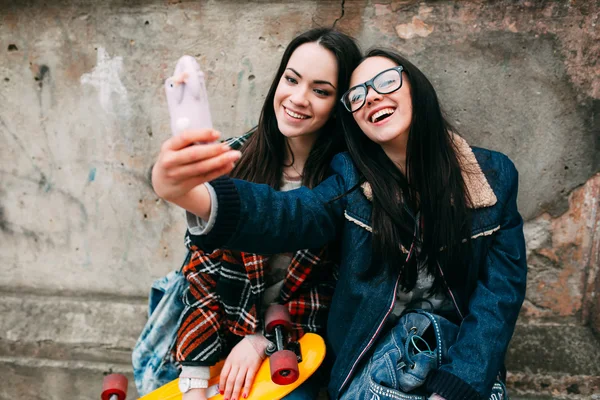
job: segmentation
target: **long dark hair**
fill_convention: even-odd
[[[427,272],[435,278],[432,292],[443,290],[443,281],[438,270],[438,263],[447,271],[452,272],[444,276],[450,285],[459,285],[466,272],[466,257],[471,226],[468,209],[470,198],[461,174],[460,155],[452,139],[452,134],[457,132],[444,117],[435,90],[424,74],[408,60],[393,51],[382,49],[373,49],[368,52],[364,59],[377,56],[384,57],[403,67],[409,82],[412,105],[412,121],[409,131],[406,155],[405,176],[386,155],[380,145],[373,142],[362,132],[349,112],[342,113],[341,118],[349,151],[363,177],[371,186],[373,197],[373,262],[367,273],[379,273],[383,261],[390,267],[388,272],[400,277],[401,288],[406,291],[413,290],[418,276],[418,265],[424,262],[427,266]],[[400,243],[408,250],[414,242],[420,249],[419,254],[406,261],[407,255],[401,248]],[[420,219],[416,224],[404,206],[420,213]],[[414,237],[415,230],[422,233]]]
[[[347,90],[351,74],[361,59],[361,53],[355,41],[349,36],[331,28],[316,28],[305,32],[294,38],[285,49],[281,62],[265,100],[257,127],[242,149],[242,156],[230,176],[258,183],[265,183],[277,189],[280,187],[287,142],[279,130],[273,105],[274,98],[277,87],[292,54],[301,44],[315,42],[333,53],[337,61],[338,67],[338,82],[336,99]],[[325,178],[329,163],[335,154],[345,150],[345,143],[341,128],[337,130],[335,115],[341,112],[341,103],[337,101],[332,115],[323,127],[309,154],[304,167],[302,184],[309,187],[314,187]]]

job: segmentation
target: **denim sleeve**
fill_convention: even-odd
[[[279,192],[267,185],[222,177],[210,183],[216,191],[219,210],[214,227],[208,234],[201,236],[191,236],[192,243],[207,252],[217,248],[227,248],[235,250],[260,254],[270,254],[294,251],[307,248],[319,248],[332,241],[340,232],[344,220],[343,213],[346,197],[342,196],[348,189],[344,176],[349,168],[353,168],[348,158],[336,156],[331,165],[331,175],[319,185],[312,190],[305,187],[285,192]]]
[[[500,167],[501,177],[507,180],[507,195],[500,223],[500,230],[496,232],[484,263],[480,271],[480,277],[469,303],[469,312],[461,324],[456,343],[448,351],[450,362],[442,367],[431,376],[427,383],[428,389],[450,400],[461,399],[487,399],[496,377],[504,364],[505,355],[514,330],[519,312],[525,296],[527,270],[523,222],[517,208],[518,173],[511,161],[505,157]]]

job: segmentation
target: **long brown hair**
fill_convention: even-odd
[[[468,205],[470,198],[461,173],[460,155],[450,135],[457,132],[444,116],[434,88],[424,74],[414,65],[395,51],[374,48],[364,57],[384,57],[402,66],[410,83],[413,111],[407,146],[406,175],[402,174],[384,152],[381,146],[370,140],[361,130],[351,114],[347,112],[340,116],[344,127],[349,151],[364,180],[368,181],[373,191],[373,262],[366,273],[373,274],[380,272],[385,264],[390,268],[386,271],[397,277],[400,273],[400,285],[406,291],[412,290],[417,282],[419,265],[427,264],[427,272],[435,278],[433,291],[438,292],[444,289],[438,266],[449,272],[445,277],[451,286],[460,285],[467,273],[467,260],[471,223]],[[422,250],[408,261],[407,256],[399,247],[401,242],[407,250],[413,243]],[[404,206],[415,211],[419,210],[421,218],[415,222]],[[418,233],[422,221],[422,235]]]
[[[351,73],[358,64],[361,58],[361,53],[354,39],[336,30],[329,28],[315,28],[301,34],[293,39],[285,50],[276,74],[265,100],[261,113],[258,125],[242,149],[242,156],[231,174],[232,177],[254,182],[267,184],[277,189],[280,188],[287,142],[279,130],[273,105],[276,89],[292,54],[301,44],[315,42],[333,53],[338,63],[338,86],[336,97],[338,97],[348,89]],[[318,137],[310,152],[304,167],[302,184],[312,188],[325,179],[330,160],[336,154],[346,149],[342,130],[337,128],[335,115],[339,114],[341,103],[337,101],[332,115],[323,127],[322,132]]]

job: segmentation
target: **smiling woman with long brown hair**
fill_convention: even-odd
[[[206,389],[201,388],[208,377],[208,367],[226,355],[219,386],[226,399],[238,399],[248,394],[256,372],[265,354],[268,341],[261,333],[265,308],[272,303],[286,304],[290,312],[296,338],[309,331],[324,334],[327,314],[336,280],[336,268],[326,242],[316,248],[289,253],[273,253],[268,257],[219,249],[205,254],[188,240],[191,258],[183,270],[190,285],[184,300],[186,306],[177,336],[176,357],[183,367],[180,378],[188,383],[183,398],[187,400],[206,400]],[[265,100],[257,127],[244,137],[240,153],[218,144],[192,146],[182,145],[192,132],[185,132],[168,140],[164,145],[154,173],[159,173],[165,165],[170,169],[169,177],[176,180],[191,167],[188,160],[205,151],[226,161],[228,166],[237,161],[231,176],[263,184],[282,192],[304,186],[313,187],[325,179],[333,155],[345,149],[343,135],[336,125],[336,115],[340,110],[339,97],[347,89],[351,72],[360,59],[360,51],[352,38],[333,29],[320,28],[307,31],[294,38],[287,47]],[[316,399],[321,381],[315,377],[288,395],[286,399]],[[187,220],[191,237],[211,229],[214,219],[205,224],[193,214],[188,213]]]

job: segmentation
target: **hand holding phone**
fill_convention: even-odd
[[[164,85],[170,117],[172,136],[163,143],[157,161],[152,168],[152,183],[155,193],[162,198],[175,204],[207,220],[211,211],[210,195],[203,184],[230,172],[241,155],[239,151],[232,150],[226,145],[214,142],[219,138],[219,133],[213,130],[204,76],[196,60],[189,56],[183,56],[178,60],[174,75],[166,80]],[[185,136],[180,134],[185,131]]]

